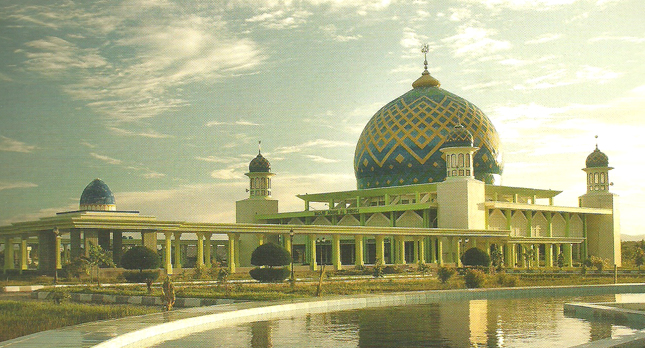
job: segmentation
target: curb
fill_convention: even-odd
[[[129,304],[153,306],[163,306],[160,298],[156,296],[127,296],[121,295],[97,294],[71,293],[69,298],[73,301],[78,302],[87,302],[103,304]],[[177,298],[173,307],[183,308],[209,306],[244,302],[230,299],[216,299],[194,298]],[[40,291],[31,293],[31,297],[35,299],[47,299],[51,292],[45,291]]]

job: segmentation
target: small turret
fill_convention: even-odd
[[[596,143],[596,148],[586,159],[586,167],[582,170],[587,173],[587,193],[597,193],[608,192],[611,184],[607,173],[614,168],[608,166],[608,156],[599,150]]]
[[[250,186],[249,188],[250,198],[271,198],[271,177],[276,174],[271,173],[271,167],[270,163],[261,153],[261,149],[258,149],[258,154],[249,164],[249,172],[244,174],[250,178]]]
[[[473,146],[474,141],[471,133],[464,127],[458,123],[450,132],[440,150],[444,153],[446,162],[446,180],[458,178],[474,178],[473,161],[472,162],[473,155],[479,148]]]

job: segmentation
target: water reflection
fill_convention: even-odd
[[[563,347],[630,333],[636,331],[604,322],[590,322],[575,318],[564,317],[562,308],[564,302],[614,302],[614,295],[579,298],[531,298],[492,300],[450,301],[432,304],[366,309],[362,310],[316,314],[287,319],[251,323],[233,328],[221,328],[189,336],[179,341],[170,341],[158,347],[250,347],[254,348],[271,347],[438,347]],[[206,340],[211,343],[203,346]]]

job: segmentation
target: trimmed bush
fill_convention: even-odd
[[[486,277],[486,275],[482,271],[474,269],[468,269],[465,274],[464,276],[465,284],[467,288],[479,288],[483,287]]]
[[[127,271],[123,273],[125,280],[130,283],[149,283],[153,282],[158,279],[159,275],[159,271],[153,270],[155,271]]]
[[[155,269],[159,268],[160,262],[159,256],[156,251],[143,246],[134,246],[128,250],[122,255],[121,262],[121,266],[126,269],[143,271],[143,269]]]
[[[438,269],[437,274],[438,277],[441,282],[445,284],[456,272],[457,271],[453,268],[443,266]]]
[[[464,266],[477,266],[486,267],[490,266],[491,261],[489,255],[484,251],[478,248],[470,248],[463,254],[461,259]]]
[[[503,287],[515,287],[519,285],[519,280],[517,276],[501,273],[502,274],[497,274],[495,278],[495,282],[499,285]]]
[[[269,242],[261,245],[256,248],[253,252],[251,256],[251,264],[257,266],[262,266],[277,267],[282,266],[289,265],[291,261],[291,256],[289,252],[283,247],[273,243]]]
[[[282,282],[290,276],[290,270],[287,268],[261,268],[257,267],[252,269],[249,273],[252,278],[261,282]]]

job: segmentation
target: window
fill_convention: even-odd
[[[470,167],[471,163],[470,165],[471,157],[470,159],[470,154],[466,154],[466,160],[465,165],[466,167]],[[469,175],[468,173],[467,175]]]
[[[594,173],[594,183],[599,183],[599,180],[598,173]]]
[[[459,171],[459,176],[464,176],[464,171],[465,170],[461,169]]]
[[[461,152],[458,156],[458,165],[459,167],[463,167],[464,165],[464,156]]]
[[[600,183],[603,184],[605,183],[605,173],[600,173]]]

